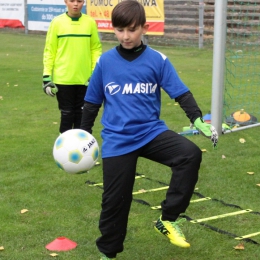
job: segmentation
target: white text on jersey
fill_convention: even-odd
[[[131,82],[130,84],[125,84],[123,88],[122,94],[134,94],[138,93],[138,94],[142,93],[149,94],[155,93],[157,86],[157,84],[149,83],[137,83],[134,87]]]

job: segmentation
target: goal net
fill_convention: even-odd
[[[260,122],[260,1],[240,1],[235,0],[227,2],[227,29],[226,40],[225,63],[224,95],[223,110],[223,121],[228,124],[231,128],[235,129],[237,127],[242,128],[254,126]]]

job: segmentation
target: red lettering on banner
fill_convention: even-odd
[[[98,15],[96,11],[97,10],[93,11],[90,11],[90,16],[94,18],[97,17],[98,17]]]
[[[106,10],[104,12],[104,17],[109,18],[110,16],[109,12],[110,11]]]

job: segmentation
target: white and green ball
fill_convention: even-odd
[[[53,156],[56,163],[58,167],[64,170],[65,172],[73,174],[86,172],[92,168],[95,164],[98,159],[99,153],[99,146],[95,138],[89,133],[83,130],[79,129],[71,129],[61,134],[56,140],[54,144],[53,151]]]

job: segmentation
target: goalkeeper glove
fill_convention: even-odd
[[[58,88],[57,87],[52,81],[52,80],[51,76],[49,76],[45,75],[44,77],[43,75],[43,85],[42,85],[44,92],[48,95],[52,97],[54,97],[57,92],[58,92]]]
[[[218,134],[215,128],[215,127],[210,124],[205,123],[202,118],[198,118],[194,121],[194,125],[199,132],[201,132],[205,137],[210,138],[213,143],[213,148],[216,148],[217,146],[218,138]]]

